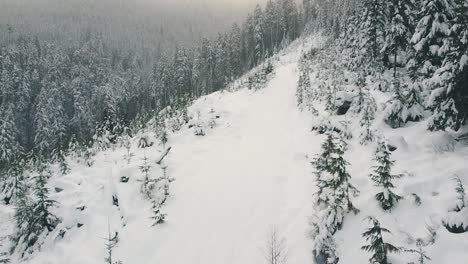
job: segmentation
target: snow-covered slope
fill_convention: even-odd
[[[63,238],[55,238],[59,233],[50,235],[40,252],[33,255],[26,263],[75,264],[103,263],[105,255],[105,240],[109,226],[112,234],[119,232],[119,242],[114,251],[114,259],[127,263],[169,263],[173,264],[200,263],[263,263],[270,233],[276,229],[280,238],[284,238],[288,254],[288,263],[311,263],[310,241],[307,234],[314,185],[309,162],[310,153],[318,150],[319,142],[318,137],[311,133],[308,115],[298,110],[294,96],[297,78],[297,61],[305,45],[309,48],[314,42],[309,40],[307,45],[297,41],[282,55],[275,58],[275,76],[264,90],[254,91],[245,88],[232,92],[220,92],[198,99],[189,110],[194,119],[208,119],[210,115],[217,115],[215,127],[206,131],[206,136],[195,136],[193,127],[184,126],[180,131],[170,135],[168,145],[173,148],[165,161],[169,176],[175,178],[170,190],[171,195],[164,208],[167,215],[166,223],[151,228],[150,205],[140,194],[141,174],[138,168],[145,154],[153,164],[152,174],[162,174],[161,170],[154,163],[161,154],[162,148],[159,144],[145,149],[137,148],[137,138],[133,139],[132,151],[135,155],[129,165],[122,159],[126,149],[118,148],[100,153],[96,156],[94,165],[90,168],[73,163],[71,173],[64,176],[55,176],[49,182],[52,192],[52,198],[60,202],[57,214],[64,221],[59,227],[67,231]],[[129,183],[120,183],[120,176],[130,177]],[[112,195],[118,197],[119,207],[113,206]],[[1,210],[7,215],[12,216],[12,210]],[[55,186],[64,190],[59,192],[54,192]]]
[[[151,131],[144,130],[132,140],[132,151],[135,155],[129,164],[123,159],[125,148],[117,148],[98,153],[91,168],[72,162],[71,174],[63,176],[54,176],[49,182],[53,199],[60,201],[56,213],[62,220],[62,224],[46,241],[41,250],[22,262],[40,264],[103,264],[106,253],[104,244],[110,228],[112,234],[119,232],[119,242],[114,251],[114,259],[124,263],[217,264],[232,264],[265,263],[265,252],[272,230],[277,230],[280,239],[284,237],[288,264],[314,263],[312,255],[312,241],[309,237],[309,219],[314,213],[312,196],[316,189],[311,159],[319,150],[324,137],[310,130],[317,118],[310,113],[300,111],[296,105],[295,93],[298,76],[297,64],[302,52],[322,43],[313,38],[296,42],[274,59],[275,74],[265,89],[254,91],[242,87],[231,92],[219,92],[200,98],[189,109],[192,121],[209,123],[214,127],[205,130],[205,136],[194,136],[195,127],[186,125],[179,131],[170,134],[167,145],[173,147],[165,161],[168,175],[176,180],[171,185],[169,198],[163,209],[167,214],[166,223],[152,227],[150,203],[141,196],[140,189],[142,176],[139,168],[145,155],[152,164],[151,174],[162,175],[162,168],[154,163],[164,150]],[[375,190],[368,176],[371,170],[373,153],[376,145],[360,146],[357,135],[362,128],[358,124],[358,116],[349,115],[332,118],[337,122],[341,120],[349,121],[354,136],[344,157],[350,162],[349,170],[353,183],[362,193],[353,201],[361,211],[358,215],[347,215],[342,229],[335,234],[341,263],[363,264],[368,262],[369,255],[359,249],[365,242],[360,233],[369,225],[363,219],[369,215],[376,216],[393,234],[385,237],[396,245],[414,249],[416,238],[430,240],[427,228],[436,232],[435,242],[425,248],[433,263],[464,263],[468,256],[468,240],[465,234],[450,234],[441,224],[455,204],[456,196],[452,179],[455,174],[468,184],[468,146],[453,141],[448,134],[427,132],[424,123],[412,123],[401,129],[391,129],[381,121],[382,110],[380,106],[376,126],[398,149],[391,155],[396,161],[395,172],[407,175],[396,182],[396,191],[404,198],[391,213],[382,212],[374,198]],[[7,224],[0,226],[0,234],[11,233],[13,207],[0,207],[0,220]],[[392,263],[406,263],[417,260],[414,254],[404,253],[392,257]],[[145,149],[137,148],[140,135],[145,135],[156,142],[154,146]],[[385,102],[387,95],[373,91],[379,105]],[[415,205],[413,193],[418,195],[423,203],[419,206]],[[113,206],[113,195],[119,199],[119,207]],[[129,176],[129,183],[119,182],[122,176]],[[62,239],[58,234],[61,229],[66,231]],[[319,85],[313,82],[312,88]]]

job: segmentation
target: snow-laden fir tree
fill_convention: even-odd
[[[402,197],[394,193],[393,190],[395,187],[393,183],[395,179],[401,178],[403,176],[400,174],[392,174],[392,169],[394,162],[391,158],[391,153],[389,149],[388,143],[386,138],[382,137],[379,141],[377,148],[375,152],[375,156],[374,160],[377,164],[373,168],[373,172],[369,175],[370,179],[374,182],[375,186],[378,187],[378,193],[374,196],[379,203],[383,210],[387,211],[393,209],[397,203]]]
[[[131,151],[132,144],[131,141],[130,130],[127,126],[126,128],[125,126],[124,131],[120,138],[121,144],[126,150],[126,153],[124,154],[124,158],[127,162],[127,164],[130,164],[131,160],[132,159],[134,155]]]
[[[424,108],[421,101],[421,90],[420,86],[418,82],[413,82],[409,84],[407,84],[408,93],[406,97],[407,115],[407,120],[405,121],[411,121],[415,122],[419,121],[423,119],[424,109]]]
[[[150,177],[150,171],[152,167],[149,161],[145,153],[145,155],[142,160],[142,164],[139,167],[140,170],[143,176],[143,178],[141,188],[141,192],[147,199],[151,199],[153,196],[153,192],[156,183],[155,180]]]
[[[440,50],[443,45],[444,39],[447,38],[449,31],[449,22],[452,18],[454,9],[454,4],[453,0],[423,0],[420,6],[420,10],[417,16],[419,19],[417,22],[416,28],[410,41],[413,47],[412,57],[408,65],[412,78],[418,77],[418,76],[424,79],[430,78],[435,71],[440,67],[443,61],[443,55]]]
[[[308,71],[304,68],[300,71],[300,74],[297,86],[296,94],[296,98],[298,106],[302,107],[303,103],[304,105],[304,100],[310,100],[310,98],[304,98],[304,96],[310,88],[310,80]]]
[[[15,123],[14,104],[8,104],[6,105],[0,105],[0,116],[2,117],[0,120],[0,172],[7,169],[9,165],[17,159],[18,159],[22,152],[22,148],[19,143],[18,138],[19,132]]]
[[[411,20],[412,20],[410,16],[413,9],[413,2],[410,0],[390,0],[388,4],[390,23],[385,23],[386,30],[385,35],[385,40],[384,45],[381,51],[386,58],[391,57],[391,61],[393,62],[393,76],[396,77],[396,71],[398,63],[398,56],[400,52],[406,51],[411,35],[412,29]]]
[[[336,263],[337,260],[334,248],[333,234],[341,228],[345,214],[351,211],[357,213],[358,211],[351,202],[351,196],[357,194],[357,190],[350,182],[351,177],[346,169],[348,162],[343,158],[345,148],[344,143],[334,132],[328,131],[326,134],[326,139],[322,144],[322,148],[321,153],[311,162],[315,168],[316,179],[318,191],[315,195],[315,203],[318,210],[316,218],[312,221],[312,236],[314,240],[314,253],[317,258],[325,258],[331,263]]]
[[[107,254],[104,260],[106,264],[122,264],[122,262],[118,260],[116,261],[114,260],[114,256],[113,251],[114,253],[114,248],[118,246],[117,245],[119,241],[117,232],[112,236],[110,231],[110,227],[108,225],[108,235],[105,239],[106,243],[105,242],[106,252]]]
[[[7,204],[9,204],[16,201],[21,190],[20,188],[25,180],[25,172],[28,168],[26,163],[23,159],[19,159],[9,165],[3,172],[3,176],[4,178],[1,187],[1,191],[4,195],[3,201]]]
[[[42,83],[43,87],[38,96],[37,111],[36,109],[35,122],[36,134],[34,140],[36,150],[43,158],[51,158],[51,154],[52,150],[57,150],[62,147],[65,142],[66,124],[66,117],[62,103],[62,99],[63,95],[61,90],[61,86],[57,82],[58,77],[55,76],[56,72],[50,73],[49,79],[45,79]]]
[[[326,89],[325,94],[325,110],[331,113],[332,112],[334,111],[336,107],[335,104],[335,96],[334,98],[335,92],[335,87],[333,84],[332,86],[328,85],[324,88]]]
[[[20,188],[20,192],[18,195],[17,207],[15,213],[15,219],[16,223],[15,232],[12,238],[14,246],[12,250],[19,253],[22,257],[27,252],[31,252],[40,247],[42,241],[38,241],[43,238],[53,231],[60,222],[60,219],[51,212],[51,209],[56,206],[57,202],[49,198],[49,193],[47,185],[47,182],[51,175],[50,169],[43,165],[39,165],[38,174],[35,178],[35,185],[33,188],[33,196],[29,195],[28,188],[24,183]]]
[[[360,135],[360,143],[361,145],[365,145],[370,142],[372,142],[375,140],[376,134],[375,130],[372,127],[375,117],[375,113],[377,109],[377,106],[373,97],[369,94],[367,94],[364,98],[364,106],[362,112],[362,116],[360,121],[360,125],[363,129]]]
[[[460,212],[466,205],[466,193],[464,185],[459,176],[456,176],[454,179],[456,186],[455,190],[457,194],[457,203],[455,209],[456,212]]]
[[[427,106],[434,111],[433,115],[429,118],[428,127],[431,130],[443,130],[450,128],[457,131],[466,121],[468,112],[468,106],[467,102],[468,96],[468,89],[465,87],[468,82],[468,5],[467,1],[461,0],[454,0],[453,18],[448,23],[449,27],[446,34],[448,36],[443,39],[443,44],[438,53],[444,55],[441,67],[436,70],[429,83],[433,90]]]
[[[390,264],[387,256],[391,253],[398,253],[401,249],[391,244],[384,241],[383,236],[384,233],[391,233],[388,229],[381,227],[380,223],[377,219],[372,217],[367,217],[368,221],[373,225],[361,235],[367,240],[368,244],[361,247],[362,250],[369,252],[372,254],[371,258],[369,259],[369,263],[374,264]]]
[[[363,57],[363,61],[374,62],[379,60],[380,52],[382,46],[384,34],[385,17],[386,11],[386,1],[380,0],[364,0],[362,7],[363,8],[360,20],[359,27],[360,40],[359,46],[357,51],[361,54],[358,55]]]
[[[400,82],[398,79],[394,79],[392,85],[393,91],[393,95],[391,99],[387,104],[384,114],[384,119],[387,124],[393,128],[398,128],[402,126],[407,120],[408,113],[406,105],[405,97],[404,97]]]

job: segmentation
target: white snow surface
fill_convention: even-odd
[[[62,219],[62,223],[46,240],[40,251],[23,260],[12,259],[12,263],[51,264],[104,264],[106,231],[119,232],[120,241],[114,251],[114,259],[124,263],[209,264],[251,264],[267,263],[264,258],[269,233],[275,228],[286,243],[288,264],[313,264],[312,241],[308,236],[310,218],[314,213],[312,196],[315,191],[315,177],[310,161],[319,151],[324,137],[311,131],[312,124],[321,118],[298,110],[295,100],[296,83],[299,77],[297,63],[302,52],[322,43],[318,37],[297,41],[274,59],[275,75],[265,89],[254,91],[243,88],[230,92],[219,92],[200,98],[190,107],[191,123],[216,124],[213,128],[205,127],[205,136],[194,136],[195,127],[184,126],[181,130],[170,134],[167,146],[173,147],[164,162],[168,167],[167,173],[176,180],[171,184],[170,196],[162,210],[167,214],[166,223],[151,228],[151,204],[140,194],[141,174],[138,168],[145,153],[153,166],[151,174],[157,176],[163,172],[155,163],[164,149],[156,140],[152,132],[144,130],[133,139],[132,151],[135,155],[129,165],[123,158],[126,149],[108,150],[98,154],[91,168],[71,161],[71,173],[64,176],[56,175],[50,181],[51,197],[60,203],[55,213]],[[424,249],[434,263],[464,264],[468,258],[468,239],[466,234],[451,234],[441,225],[448,215],[468,224],[464,214],[454,216],[452,210],[457,203],[453,175],[457,175],[468,185],[468,146],[455,142],[448,132],[427,132],[425,122],[413,123],[398,129],[391,129],[383,121],[383,105],[390,97],[378,91],[371,91],[378,104],[375,127],[399,148],[391,156],[396,161],[393,173],[404,173],[404,178],[395,181],[395,192],[404,197],[392,212],[382,212],[374,197],[376,190],[368,176],[374,163],[372,159],[376,144],[358,145],[360,131],[359,116],[326,117],[332,122],[350,121],[349,131],[355,136],[350,141],[345,157],[350,163],[348,170],[352,177],[351,181],[362,193],[352,201],[361,212],[357,215],[349,214],[345,216],[343,228],[335,234],[341,264],[367,264],[370,254],[359,249],[365,242],[360,233],[370,225],[362,220],[371,214],[393,233],[383,237],[395,245],[414,249],[416,240],[421,237],[427,245]],[[0,237],[11,234],[13,223],[13,207],[0,204]],[[418,257],[408,252],[389,257],[393,264],[415,262]],[[146,150],[137,148],[138,139],[143,133],[156,143]],[[426,227],[436,231],[435,243],[431,243]],[[112,203],[112,194],[119,197],[120,211]],[[418,195],[423,203],[419,206],[415,205],[413,193]],[[119,181],[121,176],[130,176],[130,181],[124,184]],[[56,238],[60,229],[68,230],[63,238]],[[86,209],[82,211],[75,208],[83,205]],[[61,192],[54,191],[55,187],[63,188]],[[84,224],[80,229],[76,223]]]

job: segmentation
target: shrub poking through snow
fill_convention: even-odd
[[[388,253],[398,253],[401,249],[391,244],[384,241],[383,236],[384,233],[391,233],[388,229],[381,227],[380,223],[377,219],[372,217],[368,217],[367,219],[373,226],[364,231],[362,235],[366,240],[368,244],[361,247],[362,250],[372,253],[372,257],[369,259],[369,263],[376,264],[388,264]]]
[[[311,234],[314,240],[314,252],[317,262],[327,260],[321,263],[337,263],[338,259],[335,252],[335,243],[333,237],[334,233],[341,228],[346,213],[350,211],[358,214],[358,210],[352,204],[350,196],[357,194],[357,190],[350,182],[351,177],[345,167],[349,164],[343,157],[345,146],[344,142],[331,131],[326,132],[326,140],[322,144],[322,151],[312,162],[316,170],[317,183],[318,191],[315,196],[315,203],[318,211],[316,216],[312,221],[312,230]]]
[[[391,158],[391,153],[389,149],[388,143],[386,138],[381,138],[378,144],[377,150],[375,152],[375,156],[374,161],[378,164],[372,168],[374,168],[373,172],[369,176],[370,178],[379,189],[379,192],[375,196],[380,205],[383,209],[387,211],[393,209],[397,203],[402,197],[396,194],[391,190],[395,188],[393,181],[403,176],[400,174],[392,174],[391,170],[395,162]]]

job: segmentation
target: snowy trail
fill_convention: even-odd
[[[276,75],[267,88],[255,93],[246,90],[230,94],[223,94],[216,103],[229,115],[227,125],[216,127],[208,137],[196,137],[183,133],[173,138],[173,149],[168,162],[171,169],[169,173],[176,179],[172,189],[173,198],[167,207],[168,222],[155,233],[149,232],[131,243],[136,243],[135,250],[142,251],[132,263],[148,263],[195,264],[262,263],[264,257],[262,251],[267,242],[268,233],[275,227],[287,241],[288,253],[288,263],[310,263],[310,241],[307,237],[307,224],[313,184],[309,165],[306,156],[317,143],[312,142],[313,136],[309,131],[309,126],[304,122],[305,118],[298,110],[295,104],[294,94],[297,76],[295,62],[290,62],[276,68]],[[149,259],[144,252],[154,252]]]

